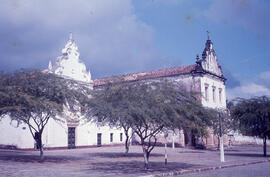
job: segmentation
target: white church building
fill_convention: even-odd
[[[183,84],[187,90],[197,91],[201,93],[200,101],[204,106],[212,108],[226,109],[226,96],[225,77],[224,77],[215,52],[212,41],[208,38],[201,56],[197,55],[196,59],[196,63],[188,66],[183,66],[158,70],[111,77],[96,79],[92,80],[90,71],[87,71],[85,64],[79,58],[80,54],[77,46],[73,39],[71,34],[69,39],[62,51],[62,55],[57,58],[54,65],[50,62],[47,71],[65,77],[71,78],[87,85],[89,88],[94,89],[101,87],[109,83],[115,84],[123,82],[150,82],[162,79],[166,79]],[[125,135],[123,131],[118,129],[113,129],[107,126],[100,126],[94,123],[85,123],[79,114],[73,114],[67,111],[65,117],[63,117],[64,123],[50,119],[43,133],[43,137],[44,148],[70,148],[108,145],[123,144],[125,139]],[[27,125],[20,124],[17,128],[17,122],[10,122],[10,118],[7,116],[0,121],[0,128],[1,132],[5,132],[5,136],[0,136],[0,145],[7,145],[16,147],[22,149],[33,149],[35,143]],[[191,143],[191,138],[182,131],[177,131],[170,137],[169,141],[173,141],[183,146]],[[218,138],[210,131],[209,137],[204,140],[205,146],[214,146],[218,144]],[[225,145],[226,143],[226,135],[225,137]]]
[[[120,144],[124,143],[125,137],[124,132],[118,129],[113,129],[106,126],[102,126],[89,122],[87,123],[82,120],[79,113],[75,114],[65,110],[65,117],[61,118],[64,122],[56,121],[54,119],[50,119],[44,130],[42,137],[42,141],[44,145],[44,149],[53,148],[68,148],[83,147],[96,146]],[[76,80],[92,89],[94,84],[90,72],[86,70],[85,64],[79,59],[80,54],[76,44],[72,38],[72,34],[70,34],[70,38],[65,46],[62,50],[62,55],[56,58],[55,66],[49,61],[49,66],[46,72],[50,72],[65,77]],[[7,116],[0,121],[0,131],[2,132],[0,138],[0,145],[13,147],[21,149],[33,149],[35,146],[35,142],[31,134],[27,125],[22,124],[18,127],[16,121],[10,122],[10,118]]]

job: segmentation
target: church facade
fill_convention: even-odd
[[[110,83],[115,84],[123,82],[150,82],[157,81],[161,79],[165,79],[180,83],[188,90],[193,91],[201,92],[200,101],[206,107],[222,109],[226,109],[226,96],[225,77],[224,77],[215,52],[212,41],[208,38],[201,56],[197,55],[195,63],[191,65],[138,73],[117,76],[97,79],[92,80],[90,71],[87,71],[85,65],[79,58],[80,54],[77,46],[73,39],[71,34],[66,46],[62,49],[62,55],[57,58],[54,66],[50,61],[48,69],[44,71],[54,73],[58,75],[76,80],[92,89],[96,89],[104,86]],[[97,124],[89,122],[85,122],[80,113],[71,113],[67,108],[65,112],[65,116],[61,118],[64,122],[60,122],[50,119],[44,131],[43,136],[44,148],[69,148],[95,146],[123,144],[125,137],[123,130],[111,128],[107,126],[100,126]],[[10,132],[5,135],[0,137],[0,145],[4,145],[13,146],[22,149],[33,149],[35,143],[27,126],[22,124],[18,128],[16,122],[10,122],[10,118],[7,116],[0,121],[0,129],[4,132]],[[184,146],[192,142],[192,137],[179,130],[172,133],[169,137],[169,142],[174,142]],[[214,146],[218,144],[216,137],[210,129],[209,137],[204,140],[205,146]]]

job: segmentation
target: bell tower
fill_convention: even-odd
[[[202,53],[202,57],[201,60],[197,54],[196,61],[197,65],[196,70],[200,72],[205,72],[210,74],[215,75],[219,77],[223,77],[223,75],[221,67],[218,62],[218,60],[215,51],[213,47],[213,44],[210,38],[210,33],[211,32],[207,31],[207,39],[205,45],[205,47]]]
[[[79,59],[80,54],[78,50],[78,48],[73,38],[72,32],[71,34],[70,32],[69,37],[69,38],[65,46],[62,50],[62,55],[58,57],[57,56],[56,62],[54,67],[50,62],[48,70],[53,73],[65,77],[86,83],[89,85],[93,85],[92,83],[90,71],[87,71],[86,68],[85,64]]]

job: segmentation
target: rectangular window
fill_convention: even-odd
[[[219,101],[221,104],[222,100],[222,90],[223,89],[219,88]]]
[[[122,143],[123,137],[123,133],[120,133],[120,140]]]
[[[213,102],[216,102],[216,87],[214,85],[212,88],[213,100]]]
[[[205,84],[205,100],[208,101],[209,99],[208,93],[208,89],[209,85],[207,84]]]
[[[97,135],[97,145],[99,148],[102,144],[102,135],[103,134],[99,133]]]
[[[113,133],[110,133],[110,142],[113,142]]]

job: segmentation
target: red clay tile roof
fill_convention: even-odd
[[[157,78],[173,76],[189,74],[190,73],[194,70],[195,70],[196,64],[193,64],[193,65],[178,67],[163,69],[152,71],[137,73],[130,74],[117,76],[109,77],[106,78],[94,79],[94,86],[100,86],[105,85],[111,83],[116,83],[129,82],[143,80],[153,79]]]

